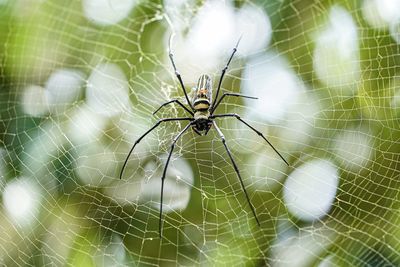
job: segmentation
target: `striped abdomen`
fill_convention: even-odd
[[[204,111],[208,110],[211,104],[212,92],[212,84],[211,77],[205,74],[200,76],[198,83],[195,89],[194,95],[192,100],[193,108],[197,111]]]

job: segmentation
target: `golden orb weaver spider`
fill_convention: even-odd
[[[266,141],[285,163],[289,166],[288,162],[284,158],[266,138],[262,133],[243,120],[239,115],[234,113],[220,114],[213,114],[225,96],[232,96],[253,99],[257,99],[257,97],[248,96],[236,93],[225,93],[218,99],[219,93],[224,76],[235,53],[236,53],[241,37],[237,42],[225,66],[222,70],[217,89],[214,103],[212,100],[212,81],[210,76],[205,74],[200,76],[191,102],[188,96],[181,76],[176,67],[171,49],[172,34],[169,41],[169,57],[186,99],[189,108],[187,107],[177,99],[170,100],[162,104],[153,114],[157,113],[161,108],[172,103],[176,103],[182,107],[192,117],[168,118],[161,119],[152,127],[136,140],[129,152],[122,167],[120,174],[120,179],[122,179],[123,172],[127,164],[129,158],[137,144],[148,134],[163,122],[174,121],[190,121],[173,139],[161,179],[161,196],[159,218],[159,236],[162,237],[162,215],[164,183],[168,166],[176,143],[183,134],[191,127],[195,133],[202,135],[206,135],[213,125],[214,126],[225,148],[240,182],[243,191],[257,224],[260,226],[260,223],[245,187],[237,165],[226,143],[225,137],[220,129],[217,125],[214,119],[219,118],[234,117],[251,129]]]

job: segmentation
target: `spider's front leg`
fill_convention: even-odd
[[[220,89],[221,89],[222,82],[226,72],[234,55],[236,52],[241,39],[241,37],[240,37],[237,42],[235,47],[234,47],[231,55],[228,60],[228,61],[222,71],[219,81],[216,93],[215,100],[216,101],[217,101]],[[215,110],[215,103],[216,105],[215,101],[212,105],[211,109],[212,111]]]
[[[173,38],[173,34],[171,34],[169,41],[169,57],[171,62],[174,69],[175,74],[179,81],[184,94],[189,106],[193,109],[193,107],[186,92],[186,90],[181,76],[176,66],[174,60],[174,56],[171,47],[172,40]]]

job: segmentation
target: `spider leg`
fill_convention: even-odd
[[[247,126],[255,132],[265,140],[278,155],[287,165],[288,166],[290,166],[288,162],[285,159],[277,150],[266,138],[262,133],[250,125],[246,122],[237,114],[233,113],[228,113],[230,114],[219,114],[210,116],[211,119],[215,118],[228,117],[234,117],[236,118]]]
[[[193,131],[200,136],[201,136],[201,133],[199,131],[194,128],[193,127]]]
[[[259,99],[256,97],[248,96],[236,93],[224,93],[215,105],[213,109],[212,109],[210,113],[211,113],[212,116],[213,113],[217,108],[222,101],[225,96],[233,96],[246,98],[251,99]]]
[[[167,169],[169,164],[169,162],[175,146],[175,144],[185,131],[187,131],[192,124],[193,123],[189,123],[182,131],[178,133],[178,134],[173,140],[167,160],[165,165],[161,179],[161,199],[160,204],[159,223],[159,237],[162,238],[162,216],[163,198],[164,182],[166,174]]]
[[[186,92],[184,84],[180,74],[177,69],[173,58],[173,53],[171,47],[172,40],[173,38],[173,34],[171,34],[169,41],[169,57],[171,61],[172,65],[174,69],[175,74],[178,79],[180,83],[186,99],[189,106],[193,109],[193,107],[190,101]]]
[[[171,100],[162,104],[157,110],[153,112],[153,116],[154,115],[163,107],[172,103],[176,103],[186,110],[188,112],[193,116],[194,116],[194,113],[191,111],[178,100],[176,99],[172,99],[174,100]]]
[[[233,57],[237,50],[237,48],[241,39],[241,37],[240,37],[237,42],[235,47],[234,47],[231,55],[226,65],[223,69],[221,75],[218,85],[217,91],[216,92],[215,101],[217,101],[218,99],[219,92],[222,84],[222,81],[226,72]],[[213,107],[215,106],[214,104],[215,102],[214,102],[211,108],[211,110],[212,110],[216,109]]]
[[[137,144],[148,134],[163,122],[170,121],[180,121],[187,120],[191,121],[194,119],[192,118],[163,118],[165,119],[160,119],[154,126],[147,131],[141,136],[137,139],[129,152],[126,158],[120,173],[120,179],[122,179],[123,172],[127,164],[129,158]]]
[[[253,205],[252,205],[249,197],[242,179],[238,168],[233,158],[229,149],[226,144],[225,138],[223,134],[215,122],[214,120],[213,123],[213,124],[218,133],[225,148],[231,161],[236,173],[238,177],[242,188],[248,203],[256,220],[258,225],[260,226],[260,223],[258,219],[254,208]]]

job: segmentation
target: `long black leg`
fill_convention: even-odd
[[[177,141],[182,135],[192,124],[193,123],[190,123],[180,132],[178,134],[173,140],[167,160],[164,168],[163,173],[161,180],[161,199],[160,204],[159,223],[159,235],[161,239],[162,237],[162,216],[163,198],[164,182],[166,174],[170,159],[174,149],[175,145],[175,144]]]
[[[126,158],[120,173],[120,179],[122,179],[123,172],[125,168],[129,158],[131,154],[136,146],[142,139],[159,125],[160,125],[160,123],[168,121],[180,121],[187,120],[191,121],[194,119],[192,118],[163,118],[165,119],[160,119],[154,126],[147,131],[141,136],[137,139],[129,152]]]
[[[194,113],[191,111],[178,100],[176,99],[172,99],[174,100],[171,100],[162,104],[157,110],[153,112],[153,116],[154,115],[163,107],[172,103],[176,103],[186,110],[188,112],[193,116],[194,116]]]
[[[246,122],[237,114],[233,113],[228,113],[230,114],[222,114],[214,115],[210,116],[211,119],[215,118],[226,117],[234,117],[236,118],[247,126],[255,132],[265,140],[273,149],[279,156],[287,165],[288,166],[290,166],[288,162],[285,159],[277,150],[265,137],[262,133],[250,125]]]
[[[237,42],[235,47],[234,47],[231,55],[225,67],[223,68],[219,82],[218,87],[216,92],[215,101],[219,100],[218,99],[219,92],[221,87],[224,76],[233,57],[237,50],[237,48],[241,39],[241,37],[240,37]],[[215,108],[214,102],[211,108],[211,110],[214,110]]]
[[[193,128],[193,131],[200,136],[203,135],[195,128]]]
[[[221,102],[224,98],[226,96],[233,96],[246,98],[251,99],[259,99],[256,97],[248,96],[236,93],[224,93],[215,105],[213,109],[212,111],[211,109],[211,116],[213,113],[217,108]]]
[[[190,101],[186,92],[185,87],[180,74],[177,70],[173,57],[173,53],[171,47],[171,46],[173,35],[170,36],[169,45],[169,57],[173,66],[175,73],[180,83],[184,94],[186,99],[189,106],[193,109],[193,107]]]
[[[213,120],[213,124],[219,135],[226,150],[234,168],[237,175],[239,179],[241,186],[246,197],[248,203],[256,220],[258,225],[260,226],[260,223],[258,219],[254,208],[253,205],[252,205],[249,197],[242,179],[238,168],[233,158],[229,149],[226,144],[225,138],[222,132],[214,121]]]

